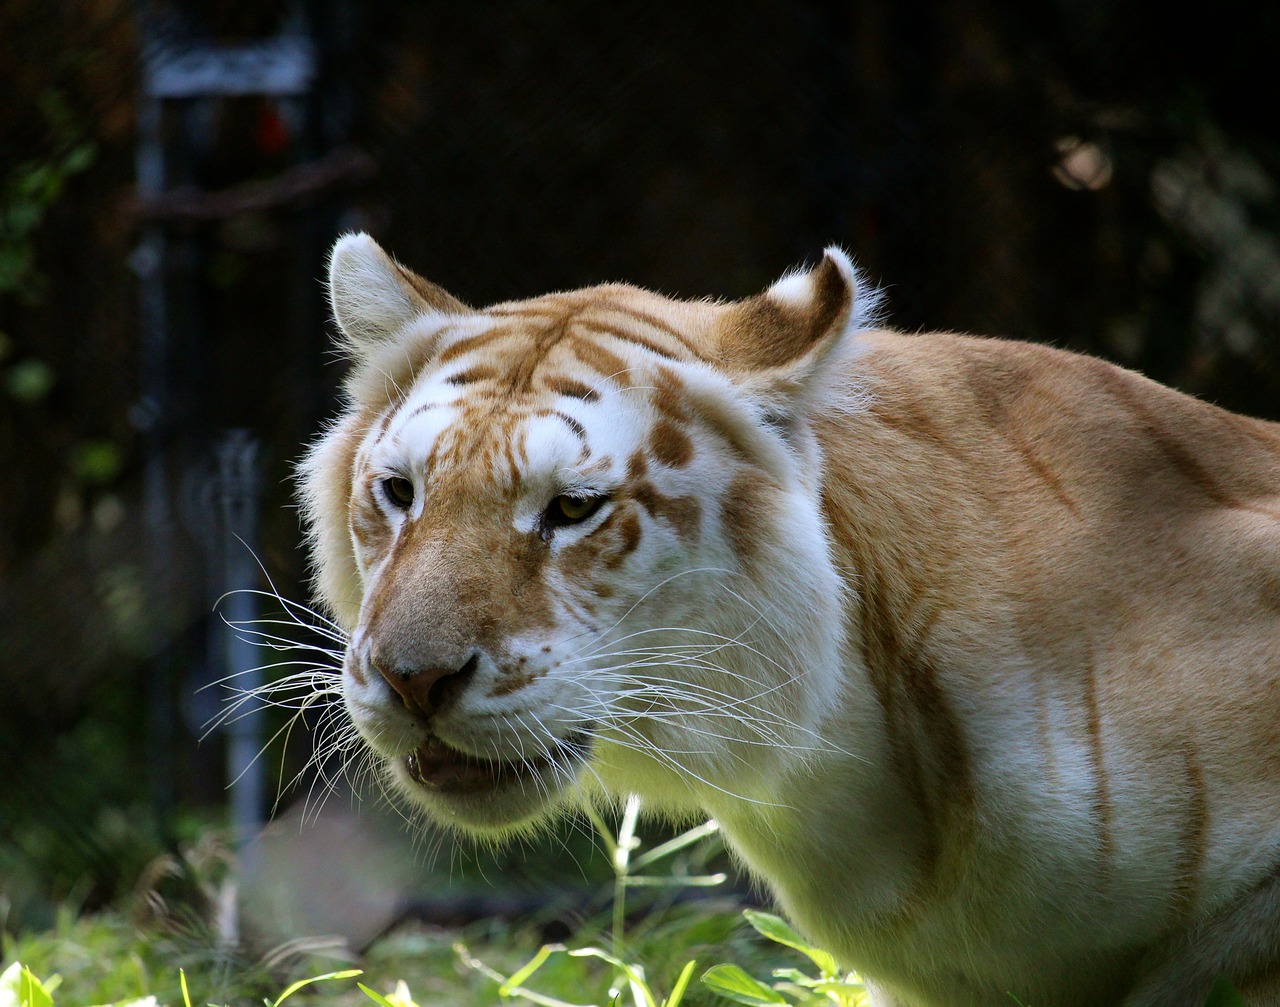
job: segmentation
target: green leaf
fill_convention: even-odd
[[[285,990],[275,1001],[271,1002],[270,1007],[277,1007],[300,989],[312,984],[324,981],[349,978],[362,975],[364,971],[357,969],[332,972],[296,981],[289,986]]]
[[[821,972],[824,978],[836,978],[839,974],[839,967],[831,954],[806,942],[786,921],[775,915],[747,909],[743,912],[748,921],[759,933],[776,942],[800,951],[811,959]]]
[[[16,960],[0,976],[0,1007],[53,1007],[52,997],[38,978]]]
[[[1220,976],[1216,981],[1205,1003],[1205,1007],[1245,1007],[1245,1001],[1226,978]]]
[[[701,982],[720,995],[739,1003],[747,1004],[751,1007],[766,1007],[771,1004],[786,1004],[787,1000],[776,991],[754,979],[739,967],[731,964],[721,964],[711,967],[701,978]]]
[[[358,988],[362,991],[372,1000],[381,1007],[396,1007],[387,998],[377,993],[368,987],[361,983],[357,983]]]
[[[407,984],[402,980],[398,980],[395,989],[389,996],[385,997],[375,992],[362,984],[357,984],[362,991],[382,1007],[419,1007],[412,997]]]
[[[821,982],[814,988],[816,992],[822,993],[835,997],[838,1003],[852,1007],[862,1007],[869,1004],[869,997],[864,987],[860,982]]]

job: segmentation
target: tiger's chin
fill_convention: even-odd
[[[547,816],[573,789],[591,751],[591,737],[579,731],[532,757],[514,760],[495,760],[472,755],[432,737],[407,754],[387,761],[391,775],[402,793],[440,822],[469,831],[498,832],[521,829]]]

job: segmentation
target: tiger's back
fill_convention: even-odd
[[[919,921],[911,910],[880,935],[905,968],[936,956],[949,937],[958,957],[1027,958],[1022,967],[1071,1002],[1115,1002],[1151,945],[1274,877],[1280,845],[1280,426],[1230,414],[1093,359],[1036,346],[955,336],[876,333],[855,367],[871,393],[866,412],[819,426],[829,473],[824,499],[840,567],[853,572],[858,596],[851,627],[872,694],[883,714],[890,764],[898,768],[904,798],[917,808]],[[1029,954],[1029,939],[1055,931],[1069,953],[1057,963]],[[940,933],[932,896],[949,888],[956,900]],[[1274,894],[1263,893],[1269,926],[1275,930]],[[1183,1003],[1165,991],[1151,1003]],[[1190,979],[1185,1003],[1197,1003]]]
[[[687,303],[616,285],[473,310],[394,263],[366,238],[344,238],[334,257],[332,300],[354,358],[348,408],[304,466],[304,493],[321,594],[351,634],[343,691],[354,721],[398,789],[440,821],[480,832],[519,830],[580,795],[638,792],[653,807],[716,815],[733,847],[804,929],[877,984],[877,1004],[989,1003],[1013,994],[1028,1004],[1195,1004],[1222,973],[1261,1003],[1280,1003],[1280,768],[1280,427],[1230,414],[1099,361],[1038,346],[942,334],[911,336],[866,329],[848,260],[831,250],[821,266],[737,304]]]

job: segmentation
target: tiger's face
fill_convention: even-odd
[[[443,822],[474,830],[521,828],[584,789],[642,793],[658,804],[687,807],[774,793],[778,784],[770,750],[803,750],[817,720],[838,701],[841,588],[830,558],[818,504],[819,462],[807,424],[816,374],[852,318],[852,267],[833,252],[814,273],[784,280],[764,296],[732,306],[680,303],[623,285],[600,287],[473,311],[392,261],[365,235],[340,241],[330,269],[333,309],[354,361],[346,413],[313,449],[303,467],[303,501],[316,552],[319,590],[349,634],[343,670],[344,702],[359,733],[398,789]]]

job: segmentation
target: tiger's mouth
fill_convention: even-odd
[[[529,782],[542,783],[549,776],[553,779],[566,777],[572,767],[586,759],[590,746],[590,737],[584,732],[576,732],[564,739],[548,745],[548,750],[532,757],[514,760],[485,759],[456,749],[437,738],[431,738],[403,758],[403,765],[410,779],[426,791],[442,794],[468,794],[492,791]]]

